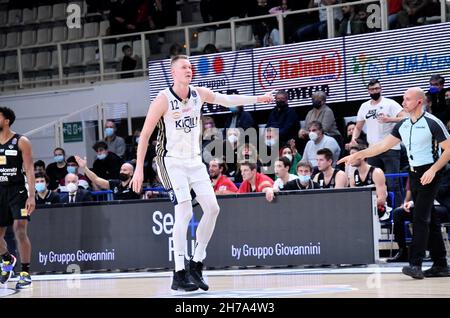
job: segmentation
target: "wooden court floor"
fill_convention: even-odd
[[[402,274],[401,268],[404,264],[389,265],[384,264],[359,267],[302,268],[223,270],[212,270],[204,272],[210,286],[210,291],[173,295],[170,290],[171,272],[151,272],[54,275],[33,275],[33,288],[28,290],[18,291],[14,290],[16,278],[0,288],[0,297],[13,298],[94,298],[98,297],[107,298],[165,298],[169,297],[204,298],[273,298],[310,297],[319,298],[323,297],[332,298],[360,298],[364,297],[377,298],[403,297],[430,298],[443,298],[450,297],[450,278],[426,278],[422,280],[415,280]]]

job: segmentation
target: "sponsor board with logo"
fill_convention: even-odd
[[[327,92],[329,103],[368,99],[367,86],[368,81],[375,78],[380,79],[384,90],[383,95],[387,97],[401,96],[407,88],[417,86],[427,89],[429,85],[429,79],[432,74],[440,74],[450,79],[450,22],[431,25],[330,39],[269,47],[191,57],[193,72],[193,85],[207,87],[217,92],[228,94],[258,95],[275,89],[285,89],[288,93],[291,107],[310,106],[312,93],[318,89]],[[150,90],[150,97],[154,98],[159,91],[171,85],[170,67],[169,60],[149,62]],[[205,104],[202,112],[211,114],[229,112],[226,108],[216,105]],[[248,111],[272,109],[274,105],[257,104],[244,107]]]

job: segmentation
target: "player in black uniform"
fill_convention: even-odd
[[[11,278],[16,261],[16,257],[9,253],[4,238],[7,226],[13,225],[14,232],[20,255],[22,268],[19,280],[16,285],[16,289],[23,289],[31,286],[31,278],[29,274],[30,261],[31,257],[31,245],[27,233],[27,227],[30,215],[35,210],[35,182],[31,143],[27,138],[16,133],[10,130],[10,126],[15,122],[15,114],[10,108],[4,107],[0,107],[0,253],[2,261],[0,281],[3,285]],[[30,192],[28,195],[25,185],[24,169],[26,172],[27,181]]]

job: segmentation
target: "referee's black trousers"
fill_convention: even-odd
[[[409,170],[410,186],[414,202],[413,229],[413,235],[412,244],[410,250],[410,264],[414,266],[421,266],[427,247],[429,248],[432,261],[434,266],[447,266],[446,251],[441,232],[441,228],[434,210],[433,205],[438,189],[442,173],[438,172],[432,182],[426,185],[421,184],[420,179],[425,172],[432,166],[430,165],[426,165],[414,168],[414,171]]]

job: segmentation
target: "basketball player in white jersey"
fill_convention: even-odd
[[[143,182],[143,165],[149,138],[157,125],[159,129],[156,147],[158,174],[175,207],[175,222],[173,232],[173,236],[175,260],[175,269],[171,289],[177,291],[193,291],[199,289],[208,290],[209,286],[205,282],[202,276],[203,260],[206,255],[206,248],[213,232],[219,211],[219,207],[206,168],[202,162],[200,142],[201,138],[201,110],[203,103],[218,104],[227,107],[260,103],[269,103],[273,101],[272,93],[258,96],[227,95],[216,93],[207,88],[190,86],[192,79],[192,69],[188,56],[178,55],[171,60],[171,72],[174,82],[172,86],[160,92],[151,104],[141,133],[137,151],[137,160],[135,173],[131,182],[132,190],[139,193]],[[190,193],[191,189],[195,192],[197,200],[203,211],[203,215],[197,229],[196,236],[197,242],[193,256],[189,264],[189,280],[184,263],[188,225],[193,214]]]

